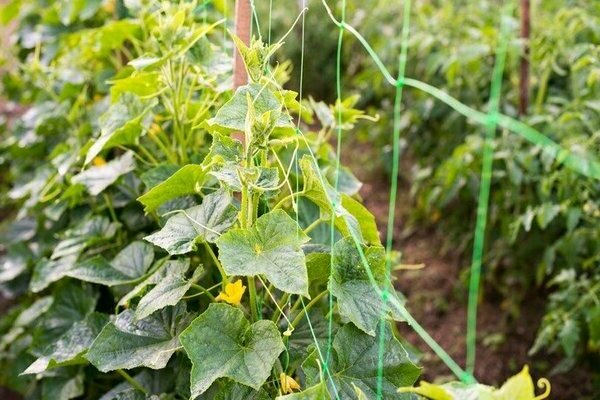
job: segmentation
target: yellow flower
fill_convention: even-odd
[[[114,13],[116,6],[116,0],[106,0],[103,5],[102,8],[107,12],[112,14],[113,13]]]
[[[103,166],[107,164],[107,163],[104,158],[103,158],[99,156],[97,157],[95,157],[92,162],[94,166]]]
[[[149,129],[149,134],[152,136],[157,136],[161,129],[159,125],[155,123],[153,123]]]
[[[295,390],[299,390],[301,389],[299,384],[291,377],[282,372],[281,374],[280,372],[280,379],[281,389],[283,394],[287,394],[291,393]]]
[[[214,300],[220,301],[224,301],[230,304],[235,305],[239,305],[243,295],[246,289],[241,280],[238,280],[233,283],[227,283],[224,291],[221,291],[219,295]]]

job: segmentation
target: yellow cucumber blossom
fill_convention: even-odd
[[[290,376],[289,376],[282,372],[281,374],[280,372],[280,378],[281,390],[283,394],[289,394],[293,392],[295,390],[299,390],[301,389],[299,384]]]
[[[99,156],[98,156],[93,159],[92,164],[95,166],[103,166],[107,164],[106,160],[103,158]]]
[[[154,137],[157,136],[161,129],[159,125],[157,123],[153,123],[149,129],[149,134]]]
[[[102,6],[102,7],[106,12],[111,13],[111,14],[115,12],[116,4],[116,0],[106,0]]]
[[[247,287],[243,285],[241,280],[238,280],[233,283],[227,283],[223,292],[222,290],[219,295],[214,300],[220,301],[224,301],[230,304],[235,305],[239,305],[241,301],[243,295]]]

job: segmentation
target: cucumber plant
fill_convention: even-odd
[[[2,202],[13,214],[2,226],[0,289],[16,303],[0,322],[0,383],[32,399],[310,399],[415,398],[412,387],[421,373],[415,354],[398,339],[394,323],[401,320],[402,301],[386,271],[386,257],[373,216],[359,201],[360,182],[340,164],[329,139],[336,130],[347,132],[368,115],[355,108],[356,96],[332,104],[297,99],[298,93],[282,88],[290,74],[290,63],[271,64],[270,58],[282,43],[268,45],[256,38],[248,46],[226,35],[219,2],[84,1],[47,3],[35,0],[22,0],[3,7],[2,20],[17,19],[15,58],[20,70],[4,74],[5,93],[27,109],[21,117],[7,123],[0,146],[3,167]],[[234,43],[242,55],[250,82],[231,93],[231,55]],[[530,395],[527,387],[513,387],[508,393]],[[386,302],[376,289],[389,293]]]

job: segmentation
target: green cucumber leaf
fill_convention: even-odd
[[[152,116],[148,114],[157,103],[155,99],[148,101],[144,101],[134,94],[126,92],[121,94],[117,102],[112,105],[105,114],[99,118],[99,125],[101,129],[101,134],[93,143],[86,155],[85,164],[89,163],[103,150],[122,145],[131,144],[135,144],[143,129],[144,120]]]
[[[215,117],[207,121],[208,127],[213,131],[224,133],[235,131],[244,131],[246,127],[246,118],[248,114],[247,94],[253,101],[254,108],[257,115],[261,115],[270,111],[277,111],[283,106],[270,89],[264,87],[260,84],[252,83],[248,85],[239,87],[231,99],[220,108]],[[281,113],[274,127],[294,129],[291,117],[285,113]]]
[[[83,371],[78,368],[62,368],[52,371],[52,374],[46,373],[47,375],[41,384],[41,396],[40,400],[68,400],[82,396],[85,390],[84,378],[85,378]]]
[[[324,215],[329,217],[333,213],[335,217],[334,223],[339,232],[344,236],[354,235],[367,244],[381,244],[374,217],[367,209],[358,202],[347,195],[343,195],[338,192],[326,181],[324,177],[317,168],[313,159],[306,154],[300,161],[300,167],[303,175],[304,187],[302,192],[304,196],[319,207]]]
[[[133,282],[146,274],[152,264],[154,257],[153,246],[147,243],[139,241],[134,241],[118,253],[110,263],[103,256],[96,256],[90,259],[77,263],[69,270],[64,274],[76,279],[108,286],[120,285]]]
[[[243,385],[226,378],[218,379],[212,384],[208,390],[195,399],[198,400],[269,400],[270,398],[264,390],[256,390],[248,386]]]
[[[97,313],[91,313],[83,320],[77,322],[55,342],[49,345],[44,351],[42,356],[36,359],[22,374],[34,374],[41,373],[48,369],[68,365],[80,363],[85,363],[85,360],[81,357],[87,350],[97,336],[108,321],[108,315]]]
[[[142,297],[135,311],[135,317],[139,320],[147,317],[156,311],[168,306],[172,306],[176,305],[190,288],[192,284],[204,270],[201,266],[194,271],[194,275],[190,280],[186,279],[184,275],[170,274],[164,277],[158,284]]]
[[[145,367],[153,369],[160,369],[165,367],[172,355],[179,347],[178,334],[189,324],[190,316],[185,309],[185,305],[180,303],[176,306],[163,309],[142,320],[136,321],[134,310],[126,310],[117,316],[114,321],[105,326],[93,343],[85,357],[101,372],[106,372],[118,369],[129,369],[139,367]]]
[[[188,209],[169,218],[161,230],[144,238],[144,239],[165,250],[171,255],[184,254],[194,250],[198,241],[214,242],[220,234],[230,228],[236,220],[238,211],[232,203],[232,199],[228,192],[220,190],[204,197],[202,204]]]
[[[51,284],[61,279],[66,275],[68,271],[72,269],[75,264],[77,259],[77,255],[70,255],[54,260],[50,260],[46,258],[41,259],[35,264],[29,288],[32,292],[37,293],[45,289]]]
[[[216,133],[212,135],[212,141],[210,150],[204,163],[211,162],[214,160],[225,162],[232,162],[237,164],[242,160],[243,154],[243,144],[238,140],[222,134]]]
[[[406,351],[398,340],[394,336],[390,327],[386,324],[384,332],[382,357],[380,361],[380,328],[377,329],[378,335],[373,337],[364,333],[352,324],[347,324],[338,330],[333,341],[333,355],[329,363],[330,379],[327,374],[321,374],[322,368],[316,349],[302,365],[306,378],[307,385],[315,385],[321,382],[321,377],[326,384],[331,398],[350,399],[356,399],[357,395],[354,387],[358,388],[369,398],[377,397],[378,373],[378,368],[381,361],[383,366],[382,398],[398,398],[397,387],[412,386],[420,374],[420,369],[412,363]]]
[[[95,310],[98,294],[89,286],[85,286],[72,281],[58,282],[58,284],[53,292],[53,301],[49,308],[37,324],[34,330],[32,348],[34,349],[33,353],[37,355],[41,355],[49,343],[53,343],[70,329],[78,322],[83,320]]]
[[[180,169],[168,178],[159,184],[155,186],[146,193],[136,199],[144,205],[144,211],[148,213],[156,210],[159,206],[168,201],[181,196],[193,194],[199,194],[208,171],[203,165],[189,164]]]
[[[166,261],[163,259],[157,262],[162,264],[155,272],[138,284],[128,293],[119,300],[118,306],[124,307],[128,307],[129,303],[132,299],[141,295],[148,286],[157,284],[169,276],[180,276],[185,274],[189,268],[190,262],[190,258],[185,259],[171,260]],[[155,269],[154,265],[151,269]]]
[[[133,93],[138,100],[139,97],[150,98],[159,95],[165,86],[162,80],[162,74],[159,72],[144,72],[135,72],[127,77],[110,81],[108,82],[112,85],[110,90],[111,94],[111,99],[114,101],[128,95],[124,93]],[[111,145],[111,142],[116,140],[119,135],[113,134],[111,138],[104,139],[106,142],[105,148]],[[138,136],[133,136],[132,139],[135,140]],[[137,60],[133,60],[130,65]]]
[[[303,391],[282,396],[278,396],[275,400],[329,400],[330,396],[327,390],[327,387],[323,381],[319,383],[310,387]]]
[[[259,167],[245,168],[233,162],[228,162],[214,168],[210,173],[220,181],[223,186],[231,190],[241,192],[243,186],[243,182],[250,186],[252,190],[264,191],[275,190],[279,184],[279,173],[277,168]]]
[[[227,275],[250,276],[264,274],[277,289],[290,293],[303,295],[308,297],[308,278],[304,254],[301,248],[309,239],[288,214],[281,210],[276,210],[263,215],[257,219],[254,226],[248,229],[233,229],[224,234],[216,242],[219,249],[219,258]]]
[[[94,166],[85,170],[74,176],[71,180],[72,183],[84,185],[89,193],[94,196],[98,195],[115,182],[122,176],[135,169],[134,152],[128,151],[120,157],[110,161],[104,165],[98,166]]]
[[[179,338],[192,363],[191,382],[191,398],[194,398],[207,390],[216,379],[226,377],[257,390],[263,385],[269,376],[274,363],[279,355],[285,348],[279,332],[276,326],[273,322],[265,320],[258,321],[251,325],[245,317],[241,310],[226,304],[211,303],[205,312],[195,319]]]
[[[334,246],[332,256],[332,267],[330,285],[330,291],[337,298],[340,315],[346,317],[360,329],[373,337],[378,324],[382,316],[389,317],[396,320],[402,320],[401,316],[386,302],[384,310],[384,303],[373,287],[370,281],[362,259],[352,237],[347,237],[337,242]],[[375,280],[380,288],[387,287],[390,296],[395,296],[394,290],[385,273],[385,249],[380,246],[362,246],[362,250],[365,256]]]

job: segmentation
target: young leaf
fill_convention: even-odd
[[[146,240],[164,249],[171,255],[184,254],[194,250],[198,241],[214,242],[220,234],[231,227],[237,218],[237,209],[232,203],[231,197],[224,189],[205,196],[201,205],[190,208],[170,218],[161,230],[144,238]]]
[[[233,97],[219,109],[215,117],[207,121],[207,124],[210,129],[217,132],[226,133],[233,131],[244,131],[246,124],[246,118],[248,114],[248,110],[247,95],[249,94],[253,102],[256,114],[261,115],[269,111],[276,111],[281,108],[281,104],[270,90],[257,83],[251,83],[251,84],[239,87]],[[285,113],[281,113],[274,127],[293,129],[291,117]]]
[[[204,182],[207,173],[207,169],[201,165],[190,164],[181,168],[171,176],[159,184],[155,186],[146,193],[136,199],[144,205],[144,211],[148,213],[153,211],[165,202],[181,196],[200,193],[201,188]]]
[[[193,365],[191,375],[191,397],[194,398],[207,390],[216,379],[226,377],[257,390],[264,384],[269,375],[275,361],[279,355],[284,349],[284,345],[276,325],[272,321],[260,320],[251,325],[245,317],[241,310],[225,304],[212,303],[205,312],[193,321],[180,337],[181,342]]]
[[[104,165],[98,166],[94,166],[74,176],[71,180],[73,184],[83,184],[91,195],[95,196],[99,194],[116,181],[122,176],[135,169],[134,152],[128,151],[120,157],[113,160]]]
[[[422,381],[418,387],[402,387],[397,390],[401,393],[415,393],[432,400],[455,400],[472,399],[499,400],[541,400],[547,398],[550,393],[550,388],[548,382],[542,380],[539,382],[545,382],[545,393],[538,396],[535,395],[534,385],[527,366],[524,366],[521,372],[507,380],[500,389],[496,389],[490,386],[479,384],[472,384],[470,385],[459,382],[452,382],[441,385],[432,384]]]
[[[203,271],[203,268],[199,265],[194,272],[194,276],[189,280],[182,274],[169,274],[159,281],[158,284],[142,297],[135,311],[135,316],[137,320],[143,319],[150,315],[156,311],[168,306],[172,306],[176,305],[190,288],[192,284]]]
[[[308,156],[304,156],[300,161],[300,167],[302,172],[304,184],[303,195],[316,205],[327,215],[335,214],[335,226],[343,236],[349,236],[353,234],[361,240],[368,244],[380,244],[380,239],[373,215],[363,206],[358,202],[346,195],[342,195],[333,188],[325,179],[325,178],[318,170],[314,160]]]
[[[279,183],[279,174],[277,168],[259,167],[245,168],[233,162],[228,162],[213,169],[210,174],[216,177],[221,183],[224,186],[230,190],[239,192],[242,191],[243,182],[251,186],[252,190],[265,191],[276,189]]]
[[[379,328],[377,337],[368,336],[351,324],[347,324],[338,330],[333,342],[334,356],[330,359],[329,368],[331,375],[331,380],[326,374],[323,378],[327,385],[330,398],[352,399],[356,397],[354,385],[364,392],[369,399],[377,397],[378,373],[378,367],[380,360],[383,364],[383,373],[382,390],[383,398],[397,398],[396,389],[401,386],[411,386],[416,380],[420,374],[420,369],[412,363],[406,351],[400,343],[394,336],[389,326],[385,326],[383,343],[384,349],[381,361],[379,348],[380,344]],[[303,364],[302,368],[306,375],[308,385],[314,385],[319,383],[321,378],[321,368],[318,352],[315,350]],[[332,379],[336,388],[331,383]]]
[[[282,396],[278,396],[275,400],[326,400],[330,398],[328,393],[326,384],[323,381],[301,392],[294,393]]]
[[[308,279],[304,253],[300,247],[310,239],[299,228],[296,222],[282,210],[276,210],[262,216],[256,220],[255,225],[248,229],[232,229],[220,237],[216,242],[219,248],[219,257],[227,274],[241,276],[252,276],[263,274],[280,290],[290,293],[303,295],[308,297]]]
[[[362,259],[353,239],[349,237],[337,242],[334,246],[332,258],[332,268],[330,284],[331,293],[337,298],[340,315],[347,318],[363,331],[371,336],[375,336],[375,331],[382,316],[390,316],[397,320],[401,320],[400,316],[395,313],[391,307],[386,304],[384,310],[384,304],[381,298],[375,291],[370,281]],[[382,246],[361,247],[376,282],[380,288],[387,287],[391,297],[395,295],[391,283],[387,280],[385,272],[385,251]]]
[[[86,155],[85,164],[90,163],[102,150],[122,145],[135,143],[142,131],[142,124],[144,119],[150,111],[157,103],[155,99],[148,101],[143,101],[137,96],[131,93],[126,92],[121,95],[116,103],[111,106],[107,112],[100,117],[99,124],[102,132],[89,149]]]
[[[185,310],[185,304],[179,304],[176,306],[163,309],[140,321],[136,321],[134,311],[126,310],[117,316],[114,321],[105,326],[93,343],[85,357],[100,371],[106,372],[118,369],[129,369],[139,367],[145,367],[153,369],[159,369],[164,368],[174,352],[179,348],[178,335],[189,322],[190,316]]]
[[[55,342],[51,344],[44,350],[42,355],[23,372],[23,374],[34,374],[41,373],[48,369],[72,364],[86,362],[80,357],[89,347],[108,321],[108,317],[104,314],[96,313],[92,313],[83,320],[77,322]]]

